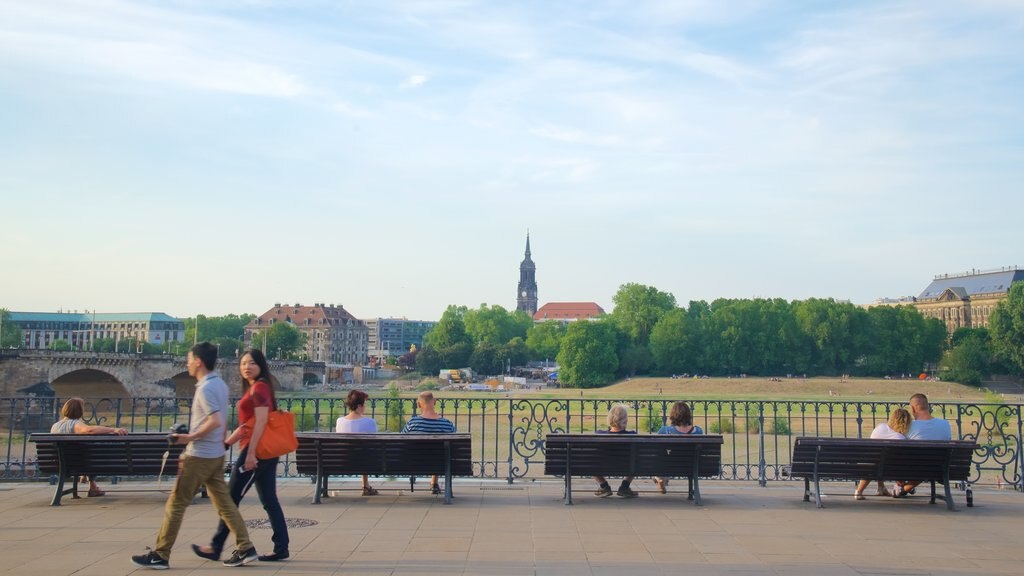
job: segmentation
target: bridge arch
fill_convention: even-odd
[[[50,384],[58,398],[66,398],[76,396],[87,398],[130,398],[132,394],[128,387],[115,376],[105,371],[92,368],[82,368],[69,371],[52,380]]]

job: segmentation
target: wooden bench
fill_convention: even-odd
[[[445,479],[444,504],[450,504],[452,497],[452,476],[473,476],[470,434],[358,434],[302,432],[296,434],[298,441],[295,459],[297,473],[314,476],[315,487],[313,503],[318,505],[323,497],[327,497],[328,477],[335,476],[371,475],[378,476],[414,476],[443,475]]]
[[[74,499],[81,498],[78,494],[79,475],[93,477],[146,476],[155,477],[160,476],[164,453],[169,449],[166,433],[131,433],[124,436],[112,435],[64,434],[32,433],[30,439],[36,446],[39,471],[44,474],[57,476],[57,483],[51,506],[59,506],[63,496],[70,493]],[[170,452],[163,470],[163,477],[176,477],[178,457],[186,445],[170,446]],[[63,488],[67,478],[73,479],[72,487],[68,489]]]
[[[814,493],[817,507],[822,508],[820,481],[824,479],[857,481],[863,479],[871,480],[916,481],[929,482],[931,486],[931,505],[939,498],[943,499],[950,510],[955,510],[950,487],[951,482],[966,481],[970,473],[973,451],[978,447],[974,441],[885,440],[874,439],[798,437],[795,441],[789,476],[804,478],[804,502],[810,499],[810,482],[814,484]],[[944,496],[936,494],[936,481],[944,485]]]
[[[576,476],[659,476],[664,478],[685,477],[689,479],[688,499],[701,506],[699,478],[719,476],[721,469],[721,447],[724,439],[719,435],[556,434],[548,434],[545,441],[545,474],[565,477],[565,504],[572,505],[572,492],[571,477]]]

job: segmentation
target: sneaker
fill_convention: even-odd
[[[862,492],[857,491],[854,495],[855,500],[861,501],[866,499]]]
[[[196,556],[212,561],[219,561],[221,554],[219,551],[206,552],[198,545],[192,543],[191,548]]]
[[[633,498],[639,496],[638,492],[634,491],[628,486],[620,486],[616,493],[618,497],[629,498]]]
[[[378,491],[374,488],[370,486],[365,486],[362,490],[362,496],[371,496],[378,495]]]
[[[169,568],[168,560],[164,559],[154,551],[151,550],[145,554],[132,556],[130,561],[137,566],[152,569],[161,570],[165,570]]]
[[[242,566],[258,560],[258,555],[255,548],[250,548],[245,551],[235,550],[229,559],[222,562],[226,566],[233,567]]]
[[[666,489],[667,480],[659,477],[654,477],[654,481],[658,489],[660,494],[666,494],[667,490]]]
[[[432,484],[431,487],[431,494],[436,495],[437,495],[441,494],[441,490],[439,486],[439,484]]]
[[[595,496],[602,498],[610,497],[613,493],[611,488],[607,485],[603,485],[595,492]]]
[[[259,555],[258,557],[259,561],[264,562],[271,562],[282,561],[288,559],[290,555],[288,551],[281,553],[276,552],[268,555]]]

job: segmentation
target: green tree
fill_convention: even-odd
[[[613,380],[615,372],[618,367],[618,359],[615,352],[617,338],[615,326],[611,322],[603,321],[578,321],[569,325],[562,340],[557,358],[560,367],[559,378],[564,385],[571,387],[597,387],[607,384]]]
[[[49,348],[50,350],[60,352],[71,351],[72,348],[70,343],[65,340],[55,340],[50,344]]]
[[[554,359],[558,354],[561,340],[566,332],[566,324],[555,320],[548,320],[531,325],[527,333],[525,343],[529,350],[529,358],[535,360],[545,360]]]
[[[621,330],[627,334],[633,343],[646,346],[651,332],[662,316],[676,307],[676,300],[672,294],[660,291],[653,287],[635,283],[628,283],[621,286],[613,298],[615,307],[611,315],[614,320]]]
[[[304,348],[308,337],[297,328],[287,322],[278,322],[255,335],[252,340],[253,348],[266,350],[266,355],[270,358],[297,359]],[[227,357],[227,351],[222,355]],[[267,342],[264,347],[264,338]],[[235,350],[231,350],[232,355]]]
[[[502,345],[516,337],[525,338],[533,320],[525,311],[518,311],[510,312],[498,305],[490,306],[483,304],[476,310],[466,310],[463,317],[465,330],[475,344],[486,343]]]
[[[462,306],[449,305],[436,325],[424,336],[424,346],[440,351],[455,345],[464,343],[472,346],[472,337],[467,334],[464,319],[468,307]]]
[[[982,328],[972,330],[964,328],[955,331],[952,339],[953,347],[947,351],[941,363],[943,379],[955,381],[965,385],[976,386],[980,385],[983,379],[990,375],[992,360],[992,346],[988,335],[988,331]]]
[[[651,334],[649,345],[657,370],[664,374],[678,374],[694,371],[692,358],[690,358],[689,339],[691,331],[691,322],[686,310],[677,308],[665,314],[654,327]]]
[[[469,360],[469,365],[476,373],[484,375],[493,375],[500,374],[503,368],[503,364],[499,355],[500,349],[498,345],[487,342],[482,342],[475,347]]]
[[[998,357],[1005,361],[1008,367],[1016,373],[1024,373],[1024,282],[1016,282],[1011,285],[1007,298],[999,303],[989,319],[989,327],[993,348]]]
[[[220,343],[222,349],[231,348],[242,347],[237,343],[244,339],[245,326],[257,317],[253,314],[230,314],[223,316],[208,316],[200,314],[196,317],[184,319],[185,327],[185,341],[190,347],[194,341],[209,341],[216,344]],[[196,338],[197,318],[198,320],[198,338]]]
[[[499,352],[499,360],[503,366],[508,368],[526,365],[529,359],[529,349],[524,340],[520,337],[515,337],[503,346]]]
[[[424,375],[431,375],[436,377],[441,369],[445,368],[444,359],[435,348],[425,347],[418,350],[415,356],[415,369]]]
[[[23,338],[22,332],[18,326],[11,321],[8,309],[0,309],[0,348],[18,348],[22,346]]]

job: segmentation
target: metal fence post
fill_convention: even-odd
[[[765,447],[765,430],[764,407],[764,402],[758,401],[759,417],[759,469],[758,482],[761,487],[766,487],[767,483],[766,474]]]

